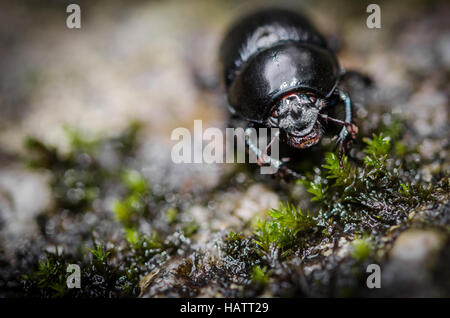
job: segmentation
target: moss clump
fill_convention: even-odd
[[[90,252],[73,255],[62,253],[46,253],[46,260],[39,262],[38,268],[26,275],[21,276],[26,296],[48,298],[75,297],[136,297],[140,291],[138,286],[140,279],[162,264],[181,247],[180,242],[176,237],[170,237],[163,240],[156,235],[141,234],[135,230],[127,229],[125,233],[126,244],[120,248],[116,247],[108,248],[104,244],[94,243],[92,247],[86,246],[82,249]],[[69,275],[66,268],[70,264],[76,264],[80,266],[81,272],[81,288],[68,289],[66,282]]]
[[[49,221],[57,227],[52,234],[56,239],[66,231],[61,225],[64,221],[77,230],[62,241],[57,241],[60,246],[70,245],[70,253],[45,253],[46,262],[40,262],[37,268],[35,263],[29,265],[35,268],[21,279],[25,286],[24,293],[29,296],[42,297],[125,297],[139,295],[138,284],[140,279],[165,261],[181,247],[185,248],[188,241],[186,237],[195,233],[199,226],[191,221],[180,226],[180,233],[171,227],[178,225],[177,217],[161,231],[151,228],[149,235],[138,230],[142,222],[148,222],[154,216],[151,212],[156,209],[161,200],[153,194],[148,180],[133,168],[133,158],[137,145],[138,124],[133,124],[121,134],[115,137],[90,139],[83,137],[76,130],[66,129],[70,147],[65,153],[32,137],[27,140],[27,147],[30,152],[27,162],[33,169],[47,170],[51,176],[50,184],[55,203],[50,211],[44,211],[38,218],[44,232]],[[124,232],[124,238],[109,237],[107,233],[95,233],[96,228],[85,224],[83,214],[89,211],[95,211],[96,224],[106,224],[107,229],[113,228]],[[67,274],[66,269],[68,264],[79,264],[82,274],[82,289],[67,289],[66,284]],[[113,213],[120,226],[95,203],[118,194],[124,196],[113,204]],[[107,155],[115,157],[121,166],[104,164],[102,152],[104,148],[108,149]],[[85,239],[90,236],[108,243],[104,245],[96,244],[86,245]],[[85,193],[78,200],[73,200],[73,192]],[[85,195],[94,192],[96,195]],[[161,237],[157,232],[163,232]],[[89,191],[93,187],[96,191]]]
[[[420,177],[419,166],[415,151],[396,139],[401,137],[400,126],[396,124],[394,128],[362,139],[364,148],[354,147],[351,157],[344,155],[340,158],[334,153],[325,153],[324,164],[308,173],[306,179],[297,181],[311,194],[311,205],[313,213],[303,213],[291,203],[281,204],[280,208],[268,212],[269,219],[258,220],[253,227],[253,237],[259,259],[258,264],[253,266],[250,275],[250,283],[245,283],[245,294],[254,296],[268,290],[275,295],[294,294],[298,293],[313,294],[317,290],[319,295],[336,295],[336,284],[349,287],[352,293],[357,293],[358,287],[357,282],[365,277],[364,264],[377,258],[378,248],[385,248],[380,239],[394,225],[407,224],[411,211],[424,204],[438,200],[448,189],[448,177],[441,173],[438,182],[425,182]],[[315,275],[321,275],[324,281],[329,280],[329,285],[324,286],[320,281],[307,281],[303,269],[305,263],[312,262],[321,264]],[[243,241],[249,237],[230,233],[235,240]],[[345,249],[337,256],[335,252],[342,247],[349,243],[349,252]],[[234,258],[245,259],[244,255],[239,255],[239,251],[233,251]],[[269,284],[269,272],[272,281],[277,283]],[[335,277],[340,274],[340,281]],[[300,287],[298,281],[303,281]]]
[[[340,159],[333,153],[327,153],[325,157],[326,164],[322,165],[322,169],[315,175],[311,175],[307,181],[300,181],[313,196],[312,201],[318,202],[318,223],[331,231],[342,231],[356,234],[385,229],[392,225],[399,224],[407,217],[408,211],[424,200],[432,200],[431,189],[426,183],[416,181],[413,175],[403,170],[403,158],[391,157],[390,151],[391,137],[381,134],[368,138],[364,138],[366,146],[363,150],[365,155],[361,164],[352,164],[345,155]]]
[[[149,205],[147,203],[147,199],[150,194],[150,187],[147,180],[138,172],[134,170],[125,170],[122,175],[122,182],[126,189],[127,193],[123,200],[118,200],[113,203],[112,209],[117,220],[126,228],[132,228],[137,226],[140,218],[143,217],[149,217],[150,213]]]
[[[284,204],[281,203],[279,209],[274,209],[269,212],[270,220],[258,220],[254,228],[255,237],[255,241],[263,253],[269,253],[275,247],[281,252],[280,256],[283,258],[289,254],[291,250],[300,246],[304,240],[299,240],[299,232],[311,232],[317,224],[308,211],[305,215],[301,210],[288,203]]]
[[[129,248],[132,252],[132,262],[137,267],[134,269],[141,271],[138,267],[146,265],[145,263],[152,257],[163,252],[163,251],[170,246],[166,246],[159,236],[155,233],[152,235],[142,234],[135,230],[131,229],[126,229],[126,239],[129,244]]]
[[[360,238],[362,239],[356,239],[352,242],[351,249],[351,256],[356,260],[360,262],[362,262],[369,258],[374,248],[372,244],[369,240],[368,238],[364,239]]]
[[[113,264],[112,259],[114,251],[106,248],[100,244],[96,244],[94,248],[89,248],[92,258],[76,259],[72,256],[57,252],[53,253],[47,252],[45,261],[39,262],[39,267],[30,274],[22,276],[26,296],[49,298],[72,297],[125,297],[137,295],[138,291],[135,286],[137,285],[137,279],[131,275],[127,270]],[[80,266],[81,272],[81,288],[67,288],[67,279],[70,274],[67,270],[69,264],[76,264]]]
[[[266,266],[262,267],[258,266],[254,266],[251,277],[252,285],[253,288],[259,291],[263,290],[269,283],[270,274]]]
[[[39,261],[38,269],[33,272],[34,273],[22,275],[22,278],[25,290],[29,295],[38,295],[45,298],[53,298],[67,296],[70,291],[67,286],[66,282],[69,275],[66,270],[69,263],[70,265],[70,259],[63,254],[58,253],[52,253],[46,252],[46,261]]]
[[[381,134],[379,135],[373,135],[373,139],[367,138],[363,138],[363,140],[367,145],[364,151],[367,154],[364,158],[364,162],[367,167],[372,168],[371,172],[375,174],[382,173],[386,173],[386,161],[390,148],[390,144],[391,138]]]
[[[116,167],[109,167],[102,162],[102,148],[107,145],[113,147],[113,156],[123,163],[127,163],[127,156],[133,155],[136,148],[136,138],[141,126],[137,123],[133,123],[119,136],[108,138],[88,138],[81,135],[76,129],[66,127],[65,131],[69,144],[69,151],[63,153],[53,146],[48,145],[33,137],[28,137],[25,142],[25,146],[29,154],[25,160],[28,166],[33,169],[45,170],[51,173],[50,185],[57,209],[64,209],[73,214],[82,213],[92,209],[92,204],[94,200],[100,197],[107,185],[112,179],[117,180],[121,174],[121,169]]]
[[[226,237],[223,241],[225,242],[222,247],[223,253],[223,262],[226,270],[229,271],[245,280],[250,275],[253,268],[261,263],[260,257],[257,251],[257,246],[255,242],[252,238],[248,237],[241,233],[236,233],[232,231]]]
[[[172,207],[168,209],[167,209],[165,213],[165,215],[167,222],[171,225],[175,224],[178,220],[178,218],[179,212],[177,208]]]

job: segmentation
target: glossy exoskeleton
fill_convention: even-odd
[[[279,139],[296,148],[307,148],[317,144],[322,136],[324,123],[330,121],[343,126],[338,136],[336,145],[342,150],[348,137],[357,133],[357,128],[352,122],[351,101],[347,93],[338,87],[339,83],[345,72],[340,66],[334,53],[327,45],[325,40],[306,18],[299,14],[285,9],[265,9],[243,17],[231,27],[224,39],[220,51],[220,61],[222,69],[222,80],[225,87],[231,112],[248,121],[246,140],[250,150],[257,155],[259,164],[269,164],[278,169],[283,163],[267,155],[267,151],[261,151],[251,140],[250,135],[254,126],[262,126],[270,128],[279,128]],[[329,117],[323,113],[323,109],[336,105],[341,100],[345,106],[345,119],[341,120]]]

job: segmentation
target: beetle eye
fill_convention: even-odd
[[[308,95],[309,100],[311,103],[315,104],[317,100],[317,97],[310,95],[309,97]]]
[[[279,114],[278,109],[277,107],[271,114],[271,117],[276,118],[278,118]]]

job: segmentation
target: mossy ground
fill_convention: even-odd
[[[77,32],[77,38],[60,35],[60,8],[52,30],[50,14],[44,11],[50,25],[28,32],[34,24],[24,17],[25,11],[3,10],[3,14],[19,17],[23,23],[14,28],[34,40],[23,45],[6,31],[10,58],[4,60],[11,70],[3,72],[5,105],[21,116],[10,118],[9,132],[4,139],[21,135],[24,131],[39,132],[44,127],[77,120],[99,126],[105,131],[116,131],[107,119],[126,121],[125,108],[158,128],[142,134],[138,123],[114,136],[84,136],[78,129],[66,128],[70,149],[62,149],[37,138],[26,139],[26,154],[5,156],[0,148],[0,159],[26,162],[30,169],[47,177],[53,203],[30,221],[38,225],[38,232],[24,235],[25,242],[7,253],[7,236],[0,236],[0,297],[61,297],[246,296],[449,296],[449,167],[448,92],[449,64],[447,27],[449,7],[445,1],[414,1],[409,6],[390,1],[382,2],[383,28],[376,30],[366,29],[366,4],[352,2],[292,2],[307,7],[319,29],[342,40],[339,59],[343,66],[363,71],[374,79],[374,90],[352,80],[344,84],[354,102],[356,123],[360,131],[352,148],[342,160],[334,154],[329,140],[290,162],[306,179],[287,183],[280,178],[260,175],[256,165],[234,165],[223,169],[218,182],[209,188],[197,181],[182,183],[181,168],[176,175],[177,189],[167,189],[157,176],[145,173],[141,156],[142,139],[168,137],[172,125],[189,126],[193,119],[214,117],[220,103],[193,88],[192,78],[184,74],[186,54],[197,55],[194,60],[207,69],[206,60],[216,61],[217,47],[205,47],[205,35],[212,35],[211,42],[222,35],[225,11],[235,6],[221,2],[215,10],[198,10],[202,5],[169,2],[170,10],[161,12],[159,2],[148,2],[129,11],[119,6],[121,20],[117,20],[117,11],[89,11],[93,18],[87,33]],[[276,197],[280,206],[254,215],[236,217],[235,204],[254,186],[261,197]],[[369,291],[366,286],[366,266],[372,263],[381,264],[384,288]],[[66,288],[67,265],[75,263],[82,269],[81,289]],[[409,260],[404,264],[403,253],[417,248],[431,263]],[[56,66],[40,62],[44,56],[56,62]],[[8,223],[0,218],[2,235]],[[8,112],[2,112],[2,123],[8,121]],[[434,240],[440,240],[432,249],[426,245]],[[157,30],[148,42],[148,30]],[[33,80],[24,82],[28,70]],[[129,43],[126,54],[122,49],[125,42]],[[30,16],[40,23],[40,15]],[[230,19],[237,13],[227,11]],[[252,207],[242,204],[241,211]],[[61,105],[64,100],[76,102]],[[15,54],[20,51],[34,54]]]
[[[54,199],[53,207],[37,216],[47,246],[55,245],[54,249],[37,251],[39,262],[27,264],[27,269],[18,276],[11,275],[5,278],[18,283],[14,295],[46,297],[135,297],[155,286],[160,287],[151,291],[150,296],[161,295],[199,296],[207,286],[224,296],[255,296],[262,295],[285,296],[334,296],[365,295],[361,292],[364,276],[365,264],[383,262],[396,233],[411,227],[434,228],[448,236],[449,228],[444,216],[432,217],[425,214],[415,215],[417,210],[426,206],[448,207],[449,186],[448,172],[438,169],[429,183],[416,176],[425,160],[411,160],[417,152],[412,147],[402,144],[402,125],[397,121],[389,127],[380,127],[381,131],[357,141],[350,156],[325,152],[323,164],[305,172],[306,178],[287,185],[288,192],[299,187],[309,192],[310,210],[301,211],[294,199],[279,203],[281,207],[269,211],[263,219],[255,218],[237,234],[231,228],[220,235],[214,246],[220,253],[210,256],[190,239],[200,228],[194,221],[183,221],[183,207],[168,205],[164,197],[153,193],[151,181],[140,174],[132,159],[138,145],[139,125],[135,124],[115,138],[86,139],[73,130],[66,130],[72,147],[65,154],[35,139],[27,139],[27,163],[31,169],[47,170],[51,175],[50,184]],[[111,143],[122,163],[119,169],[106,167],[101,160],[101,147]],[[82,289],[67,289],[67,264],[79,264],[82,270]],[[174,283],[170,279],[160,286],[157,280],[174,261],[184,265],[175,266]],[[113,193],[117,198],[110,203],[110,214],[97,206]],[[89,227],[83,218],[87,211],[98,213],[96,220]],[[68,222],[79,229],[79,233],[63,237]],[[48,234],[48,223],[53,223],[55,233]],[[107,228],[100,230],[94,225],[109,223]],[[268,183],[282,181],[271,177]],[[143,224],[151,226],[143,231]]]

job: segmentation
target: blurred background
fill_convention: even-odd
[[[4,1],[0,6],[0,276],[0,296],[22,295],[23,289],[14,278],[30,270],[43,256],[42,251],[62,247],[70,253],[79,252],[81,242],[89,242],[91,236],[115,244],[123,234],[114,217],[114,203],[125,191],[102,177],[70,185],[68,172],[127,170],[132,181],[136,171],[151,183],[152,194],[161,199],[156,203],[148,203],[155,213],[138,221],[135,227],[146,234],[158,229],[162,233],[168,232],[165,212],[175,206],[180,214],[180,226],[196,221],[199,227],[195,243],[205,247],[218,231],[233,228],[241,229],[256,215],[263,215],[270,208],[277,207],[280,198],[292,197],[299,202],[306,191],[290,188],[289,195],[262,180],[255,182],[247,174],[229,165],[174,165],[170,159],[172,129],[179,127],[193,128],[194,119],[203,119],[203,127],[226,127],[228,112],[222,107],[223,95],[200,89],[193,78],[196,71],[211,79],[217,76],[218,48],[226,29],[237,16],[262,6],[283,5],[304,12],[330,41],[339,46],[339,60],[345,68],[358,70],[374,79],[375,88],[368,93],[355,90],[354,97],[363,135],[381,123],[388,124],[393,113],[406,119],[411,132],[404,140],[417,145],[420,156],[429,160],[431,168],[423,171],[424,178],[430,178],[438,161],[448,167],[448,106],[450,55],[450,6],[448,1],[377,1],[381,8],[382,29],[369,29],[366,25],[368,1],[246,1],[77,1],[81,8],[81,29],[68,29],[66,7],[71,1],[48,0],[44,1]],[[29,170],[29,149],[38,141],[48,146],[46,161],[53,146],[66,165],[72,158],[76,168],[50,164]],[[139,122],[138,142],[129,148],[127,134],[134,133],[134,122]],[[213,195],[230,177],[236,185]],[[101,144],[92,154],[87,149],[94,143]],[[147,272],[163,263],[154,262]],[[76,209],[88,211],[71,216]],[[74,144],[85,150],[77,153]],[[94,160],[99,166],[89,166]],[[448,215],[448,204],[444,211]]]

